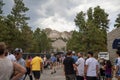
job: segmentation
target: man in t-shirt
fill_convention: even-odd
[[[42,66],[43,62],[42,64],[43,61],[41,57],[40,58],[38,54],[37,56],[34,57],[31,62],[31,69],[33,73],[35,80],[39,80],[40,78],[40,72],[42,69],[43,64]]]
[[[119,49],[116,53],[117,57],[116,61],[116,65],[114,66],[116,66],[116,70],[115,71],[117,79],[120,80],[120,51]]]
[[[16,47],[15,51],[14,55],[15,53],[16,62],[25,68],[25,61],[22,56],[23,52],[24,51],[20,48],[17,48]],[[25,75],[24,75],[18,80],[23,80]]]
[[[98,73],[97,75],[98,71],[98,62],[93,56],[93,52],[88,52],[88,57],[90,57],[86,60],[85,65],[85,71],[86,79],[89,80],[97,80],[97,77]]]
[[[75,80],[75,73],[74,68],[76,68],[76,66],[73,58],[72,57],[72,52],[70,51],[66,53],[68,54],[67,55],[63,62],[65,75],[66,79],[67,80]]]
[[[72,51],[72,57],[74,60],[74,62],[76,62],[78,58],[76,55],[75,51]]]
[[[76,70],[77,74],[76,73],[77,76],[77,80],[84,80],[84,67],[85,63],[84,65],[85,61],[83,57],[83,54],[79,52],[78,55],[78,59],[75,64],[77,65],[77,72]]]

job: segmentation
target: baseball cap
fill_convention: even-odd
[[[23,50],[21,48],[17,48],[16,47],[15,52],[23,53]]]

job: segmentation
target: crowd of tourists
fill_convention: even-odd
[[[20,48],[16,48],[15,50],[11,50],[7,48],[5,43],[4,42],[0,42],[0,80],[26,80],[26,76],[29,76],[29,80],[31,80],[35,79],[36,80],[40,80],[41,73],[42,73],[44,69],[51,69],[51,75],[56,73],[57,72],[57,68],[63,67],[64,72],[66,80],[112,80],[112,77],[116,77],[118,79],[116,80],[120,80],[120,50],[116,51],[116,59],[114,64],[112,64],[110,60],[100,59],[98,59],[94,57],[94,53],[91,51],[88,52],[85,58],[84,54],[81,52],[75,53],[75,51],[68,50],[66,54],[55,55],[54,53],[51,53],[51,55],[49,59],[45,54],[44,57],[42,57],[39,55],[35,55],[34,57],[29,55],[28,54],[26,58],[24,61],[22,54],[23,56],[23,50]]]
[[[34,80],[32,79],[39,80],[40,80],[41,72],[42,74],[43,70],[47,68],[47,69],[51,69],[51,74],[57,73],[56,72],[57,67],[61,64],[63,60],[62,57],[58,56],[60,55],[55,56],[54,53],[52,53],[50,58],[47,58],[45,54],[44,57],[42,57],[38,54],[34,56],[27,55],[26,59],[23,59],[23,50],[21,48],[17,48],[14,50],[8,49],[5,43],[4,42],[0,42],[0,80],[26,80],[26,77],[29,76],[29,80]]]
[[[69,50],[66,54],[66,57],[63,62],[64,67],[64,71],[66,80],[112,80],[113,77],[116,77],[117,80],[120,80],[120,53],[119,49],[117,52],[116,50],[116,59],[114,64],[112,64],[110,60],[101,59],[97,59],[94,57],[94,53],[91,51],[90,50],[87,54],[87,57],[84,57],[83,53],[79,52],[78,51],[77,55],[74,54],[76,53]]]
[[[29,80],[33,80],[32,73],[33,75],[35,80],[39,80],[40,79],[41,69],[42,71],[43,62],[42,58],[38,55],[36,55],[36,56],[32,58],[32,57],[28,55],[26,59],[27,60],[24,60],[22,54],[23,54],[23,50],[20,48],[15,48],[17,49],[10,51],[12,50],[7,49],[6,44],[4,42],[0,42],[0,80],[25,80],[27,75],[29,76]]]

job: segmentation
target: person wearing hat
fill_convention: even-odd
[[[75,51],[72,51],[72,57],[74,60],[75,63],[78,59],[78,56],[77,58]]]
[[[98,72],[98,62],[93,56],[93,52],[89,51],[91,52],[88,52],[88,57],[90,57],[86,60],[85,65],[85,75],[87,80],[97,80]]]
[[[21,48],[16,48],[15,51],[16,62],[25,68],[25,61],[22,57],[22,54],[23,52]],[[24,75],[18,80],[23,80],[25,75]],[[17,72],[16,71],[16,73],[17,73]]]

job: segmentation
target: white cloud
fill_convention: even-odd
[[[51,16],[47,18],[39,19],[38,20],[35,24],[37,24],[40,28],[42,25],[42,28],[44,28],[48,27],[54,30],[63,31],[70,31],[74,29],[75,27],[74,23],[68,22],[66,21],[64,17],[62,17],[57,14],[53,15],[55,16]]]
[[[114,29],[113,28],[113,26],[115,22],[114,22],[117,16],[120,12],[120,0],[38,0],[40,1],[36,0],[24,0],[25,3],[28,8],[30,9],[27,14],[28,14],[29,17],[30,15],[31,20],[29,21],[29,25],[33,27],[33,29],[37,27],[47,28],[45,27],[47,27],[61,31],[66,31],[64,30],[69,31],[75,29],[74,20],[75,17],[78,12],[82,11],[86,12],[86,11],[89,7],[93,7],[93,8],[99,5],[101,8],[105,9],[105,13],[106,11],[109,15],[110,23],[110,30]],[[10,1],[12,0],[5,0],[6,3],[9,4],[7,3],[13,4]],[[8,8],[11,6],[9,5],[8,4],[6,8]],[[7,11],[7,9],[4,10]]]

